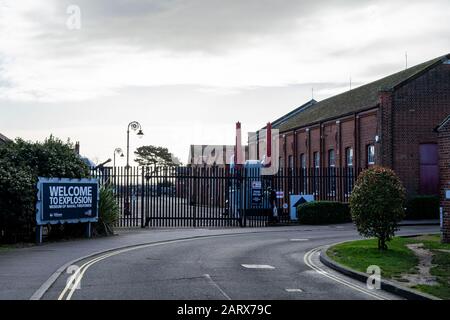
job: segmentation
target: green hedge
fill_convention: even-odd
[[[299,223],[304,224],[323,224],[340,223],[351,222],[351,218],[350,211],[348,204],[338,202],[326,201],[316,201],[303,204],[297,207],[297,214]]]
[[[33,230],[35,223],[35,211],[37,190],[36,185],[38,177],[79,178],[85,178],[89,176],[89,169],[86,165],[73,150],[74,146],[51,136],[43,142],[30,142],[19,139],[15,141],[0,145],[0,242],[8,242],[27,241],[34,239]],[[80,227],[64,225],[50,228],[57,233],[58,229],[75,230],[80,229]]]
[[[439,197],[435,196],[425,195],[420,195],[412,198],[407,202],[406,209],[406,215],[405,219],[417,220],[422,219],[439,219],[439,210],[440,204]]]

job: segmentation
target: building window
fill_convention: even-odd
[[[345,149],[346,159],[346,166],[349,167],[353,167],[353,149],[349,147]]]
[[[306,169],[306,156],[303,152],[300,156],[300,165],[302,169]]]
[[[313,155],[314,172],[313,177],[314,194],[317,195],[319,194],[320,188],[319,175],[320,177],[320,153],[318,152],[314,152]]]
[[[316,168],[320,168],[320,156],[319,152],[315,152],[313,153],[314,161],[314,167]]]
[[[307,177],[306,160],[306,156],[303,152],[301,155],[300,153],[300,168],[301,166],[300,173],[300,178],[301,176],[300,183],[300,193],[302,194],[306,194],[307,192]]]
[[[279,166],[280,168],[284,168],[284,161],[282,157],[279,157]]]
[[[288,158],[288,164],[287,162],[288,168],[288,174],[290,177],[289,181],[288,182],[288,189],[290,194],[294,193],[295,180],[294,173],[294,160],[292,155],[289,155]]]
[[[348,202],[348,198],[354,186],[354,182],[353,163],[353,149],[349,147],[345,149],[345,158],[346,156],[345,162],[346,166],[344,174],[344,187],[346,199]]]
[[[336,162],[335,161],[335,153],[334,149],[330,149],[328,152],[328,167],[335,167]]]
[[[330,149],[328,152],[328,179],[326,186],[328,195],[335,195],[336,189],[336,185],[335,158],[335,153],[334,149]]]
[[[367,146],[367,164],[370,165],[374,165],[375,163],[375,146],[372,144],[371,144]]]

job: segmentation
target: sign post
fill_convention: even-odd
[[[44,178],[40,177],[37,185],[38,191],[36,209],[36,243],[42,243],[42,226],[49,224],[80,223],[87,223],[86,228],[86,236],[91,238],[92,230],[91,222],[98,222],[99,183],[97,179],[72,179]]]

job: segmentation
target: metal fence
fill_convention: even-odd
[[[261,176],[259,170],[242,168],[232,169],[224,167],[105,167],[92,171],[92,176],[98,178],[101,185],[109,185],[113,188],[120,210],[120,216],[116,226],[123,227],[231,227],[239,226],[260,227],[268,225],[275,220],[272,216],[274,202],[279,215],[276,221],[284,223],[290,222],[290,195],[313,195],[316,200],[325,200],[347,202],[356,178],[360,171],[353,168],[280,168],[278,174],[269,176]],[[255,182],[260,188],[258,201],[252,198]],[[278,197],[273,197],[274,191]]]

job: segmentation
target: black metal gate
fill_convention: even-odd
[[[351,168],[298,169],[281,168],[276,176],[260,176],[258,171],[241,168],[232,170],[226,167],[105,167],[91,171],[92,175],[98,178],[101,185],[110,185],[114,190],[120,209],[120,216],[116,226],[123,227],[260,227],[269,225],[273,220],[272,213],[271,192],[278,192],[275,201],[278,213],[277,222],[286,223],[290,222],[289,208],[290,194],[313,194],[317,200],[329,200],[347,202],[355,179],[359,171]],[[253,190],[256,184],[259,189],[256,203]]]

